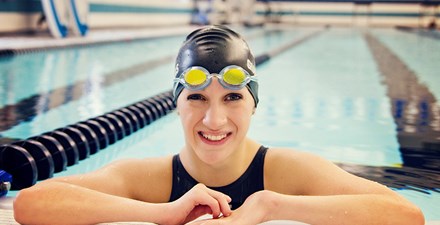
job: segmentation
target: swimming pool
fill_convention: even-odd
[[[427,221],[440,221],[440,209],[438,205],[440,198],[439,154],[440,144],[440,79],[438,75],[440,56],[440,44],[437,33],[406,31],[390,29],[330,28],[295,28],[285,26],[242,30],[256,56],[272,52],[270,60],[258,66],[260,85],[260,102],[249,132],[249,136],[268,146],[285,146],[316,153],[333,161],[348,171],[386,184],[422,208]],[[44,51],[0,58],[0,123],[2,143],[26,138],[94,117],[169,90],[174,67],[173,61],[184,35]],[[59,176],[87,172],[98,168],[114,160],[123,158],[160,156],[178,153],[184,141],[179,121],[175,113],[171,113],[84,160],[55,175]],[[307,39],[294,45],[288,44],[308,35]]]

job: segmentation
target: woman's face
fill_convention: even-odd
[[[226,89],[218,82],[217,78],[213,78],[212,82],[208,87],[203,90],[197,91],[183,90],[177,100],[177,111],[180,117],[183,127],[185,136],[187,150],[192,150],[200,160],[208,164],[214,164],[222,161],[226,159],[242,146],[242,142],[246,136],[254,109],[254,101],[246,86],[238,91]]]

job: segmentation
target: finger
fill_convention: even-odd
[[[221,212],[225,217],[229,216],[232,212],[232,211],[229,204],[231,201],[224,198],[223,199],[219,199],[218,201],[220,208]],[[228,197],[230,200],[229,196]]]
[[[221,213],[221,209],[219,203],[217,199],[214,195],[219,195],[212,190],[203,185],[198,185],[197,189],[198,194],[196,194],[198,197],[196,201],[197,204],[204,205],[208,206],[211,210],[212,214],[214,217],[218,217]]]
[[[231,215],[232,213],[231,206],[229,204],[225,204],[225,205],[221,207],[222,213],[225,217],[227,217]]]
[[[210,214],[212,213],[210,208],[208,206],[200,205],[201,206],[196,206],[193,210],[187,217],[184,223],[187,223],[192,221],[206,214]]]
[[[210,189],[210,194],[216,199],[219,205],[221,213],[225,216],[229,216],[232,212],[230,207],[229,204],[232,200],[229,196],[217,191],[211,190]]]
[[[197,184],[195,190],[196,188],[197,192],[201,192],[202,194],[197,195],[202,199],[199,199],[199,204],[207,205],[211,208],[213,217],[217,218],[222,214],[225,216],[229,216],[232,212],[230,208],[228,203],[231,202],[231,198],[228,196],[218,191],[213,190],[209,188],[202,184]]]
[[[213,196],[208,194],[209,193],[205,193],[206,195],[207,202],[206,203],[210,208],[212,212],[213,217],[215,218],[219,217],[220,213],[221,213],[221,209],[219,201]]]

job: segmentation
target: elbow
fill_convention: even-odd
[[[32,206],[32,202],[34,201],[36,193],[33,191],[28,189],[24,189],[19,192],[19,193],[13,203],[14,219],[20,224],[32,224],[32,217],[31,212],[33,211],[30,207]]]
[[[425,223],[425,219],[423,213],[420,208],[416,207],[417,206],[412,206],[409,213],[411,220],[409,221],[413,221],[409,224],[418,225],[424,225]]]
[[[425,223],[425,219],[423,213],[420,208],[414,205],[410,204],[411,205],[401,207],[399,215],[396,215],[396,217],[394,217],[398,220],[391,223],[393,224],[399,224],[418,225],[424,225]]]

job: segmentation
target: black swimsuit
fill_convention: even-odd
[[[208,187],[214,190],[224,193],[232,198],[232,209],[235,209],[241,206],[248,196],[256,192],[264,189],[264,158],[268,148],[261,146],[246,171],[235,181],[228,185],[220,187]],[[179,155],[175,155],[173,158],[173,177],[172,190],[170,198],[170,202],[178,199],[198,183],[185,169],[181,163]]]

